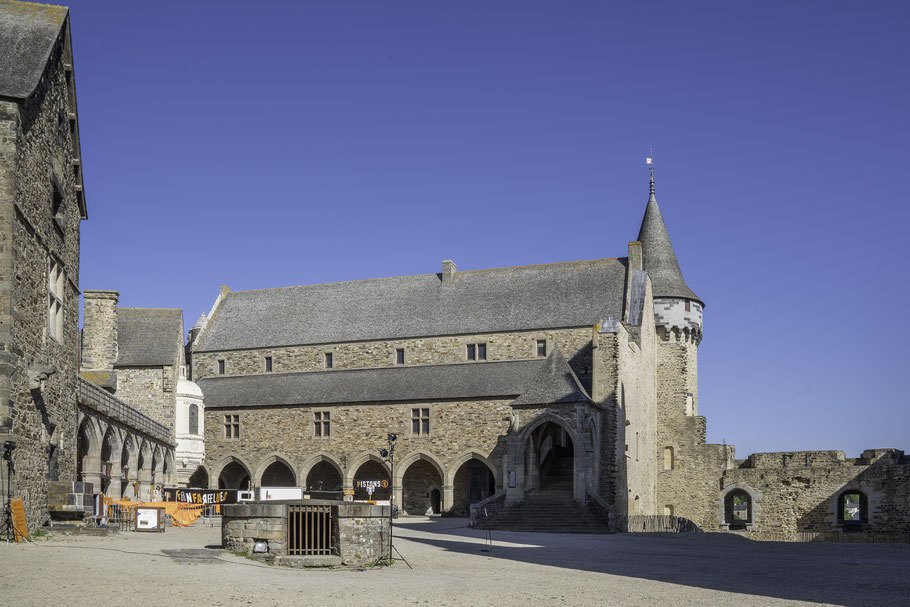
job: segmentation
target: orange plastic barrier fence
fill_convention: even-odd
[[[205,505],[187,504],[176,502],[136,502],[125,500],[117,500],[111,499],[111,503],[116,504],[124,508],[131,510],[137,507],[164,507],[166,515],[171,516],[172,526],[185,527],[193,524],[202,515]]]

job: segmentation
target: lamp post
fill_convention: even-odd
[[[394,433],[388,433],[387,437],[388,441],[388,448],[379,448],[379,456],[390,465],[390,475],[389,488],[390,492],[389,509],[389,547],[387,557],[388,562],[391,563],[393,559],[392,555],[393,539],[393,519],[394,497],[394,462],[395,442],[398,436]]]

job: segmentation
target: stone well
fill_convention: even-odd
[[[365,503],[322,500],[301,500],[297,501],[276,501],[222,505],[222,546],[229,551],[253,554],[255,543],[263,540],[268,542],[268,555],[275,557],[279,564],[297,566],[360,565],[374,561],[383,554],[383,545],[388,551],[389,507]],[[331,510],[333,555],[289,555],[288,512],[291,505],[298,506],[328,506]]]

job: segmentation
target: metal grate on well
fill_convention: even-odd
[[[333,555],[335,550],[334,539],[334,519],[331,505],[288,505],[288,536],[288,555]]]

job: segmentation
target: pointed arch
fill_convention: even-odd
[[[445,471],[438,461],[435,456],[424,450],[417,450],[409,453],[398,462],[396,462],[395,469],[395,477],[394,481],[396,486],[400,487],[404,476],[409,466],[420,460],[428,461],[438,472],[440,480],[445,479]]]
[[[304,484],[308,476],[313,467],[322,462],[326,462],[334,468],[342,479],[345,477],[345,472],[340,464],[336,461],[335,457],[327,452],[320,452],[309,458],[298,470],[297,478],[303,480]]]
[[[452,459],[446,469],[443,477],[445,486],[454,486],[455,476],[460,467],[472,459],[476,459],[484,463],[489,469],[494,478],[495,483],[497,487],[501,487],[499,468],[487,457],[475,451],[468,451],[459,455]]]
[[[103,434],[96,420],[89,416],[84,416],[79,427],[79,435],[85,439],[86,451],[85,455],[96,457],[100,456]]]
[[[364,464],[369,461],[374,461],[381,465],[386,474],[390,476],[390,472],[388,464],[381,458],[377,455],[367,452],[362,452],[353,459],[351,464],[346,472],[344,476],[344,486],[349,487],[353,485],[355,475],[358,469]]]
[[[580,438],[570,422],[564,418],[554,413],[548,411],[535,418],[524,427],[518,434],[518,438],[522,443],[528,439],[533,431],[539,427],[549,422],[559,425],[567,432],[574,445],[584,445],[584,443]]]
[[[251,468],[239,455],[229,454],[224,457],[216,464],[212,467],[210,477],[210,484],[213,478],[216,483],[225,467],[232,463],[236,463],[245,469],[252,480]]]
[[[261,459],[255,470],[255,472],[251,477],[253,480],[253,485],[258,487],[262,485],[262,477],[268,467],[277,462],[286,466],[294,478],[295,485],[299,483],[295,466],[291,462],[284,454],[277,452],[272,452]]]

